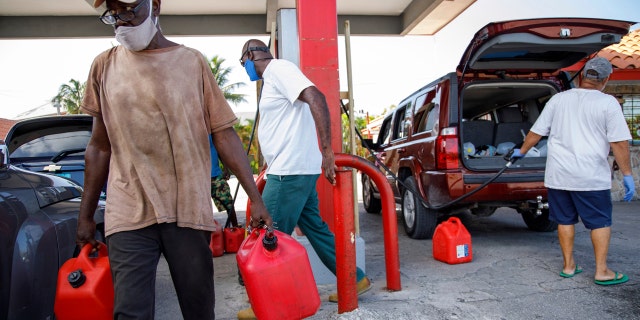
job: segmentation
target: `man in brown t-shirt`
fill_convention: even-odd
[[[92,136],[86,150],[85,188],[79,216],[77,242],[81,246],[88,243],[97,247],[93,216],[102,187],[108,179],[105,219],[105,230],[115,290],[114,317],[152,319],[154,315],[155,276],[160,254],[164,255],[168,263],[184,319],[214,319],[213,266],[209,247],[210,233],[215,227],[209,187],[211,166],[208,135],[212,135],[221,159],[237,177],[251,199],[252,224],[255,228],[260,222],[271,226],[271,219],[254,182],[250,167],[240,141],[232,126],[237,120],[217,84],[203,55],[196,50],[179,45],[165,38],[158,24],[160,0],[86,0],[103,13],[101,21],[115,28],[116,38],[121,44],[102,53],[95,58],[89,74],[82,110],[94,117]]]

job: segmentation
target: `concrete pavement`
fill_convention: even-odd
[[[640,200],[629,203],[615,202],[614,207],[614,221],[609,257],[609,267],[630,276],[630,281],[624,284],[608,287],[599,286],[593,283],[594,263],[593,252],[588,231],[579,223],[576,229],[575,257],[584,272],[566,280],[558,275],[563,265],[556,232],[542,233],[529,231],[515,210],[503,208],[490,217],[478,218],[468,213],[459,215],[472,237],[473,261],[465,264],[449,265],[432,259],[432,240],[414,240],[407,237],[398,219],[402,290],[397,292],[385,291],[386,281],[381,216],[367,213],[360,207],[361,235],[366,244],[366,271],[373,284],[373,289],[360,297],[358,310],[337,315],[337,304],[327,302],[328,295],[336,290],[335,284],[318,286],[322,302],[320,309],[311,319],[588,319],[640,319],[640,234]],[[238,284],[235,254],[226,254],[221,257],[214,258],[217,319],[236,319],[236,311],[249,306],[244,288]],[[166,265],[162,259],[158,271],[157,284],[156,319],[182,319]],[[238,198],[238,210],[243,210],[242,193]],[[225,214],[217,213],[216,217],[224,223]]]

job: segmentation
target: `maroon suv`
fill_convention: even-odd
[[[392,171],[386,174],[395,193],[397,203],[401,203],[405,231],[412,238],[431,238],[438,222],[447,216],[468,209],[477,216],[489,216],[499,207],[511,207],[521,214],[529,229],[539,231],[553,231],[558,225],[548,220],[547,192],[543,183],[546,158],[546,143],[544,139],[524,158],[516,162],[488,185],[470,196],[460,199],[497,175],[507,162],[504,158],[505,154],[522,140],[552,95],[573,87],[571,75],[561,70],[595,53],[606,46],[619,42],[633,23],[621,21],[577,18],[550,18],[491,23],[476,33],[456,70],[428,84],[403,100],[384,120],[377,140],[370,143],[379,159]],[[380,212],[380,199],[377,190],[367,177],[363,176],[363,199],[367,212]]]

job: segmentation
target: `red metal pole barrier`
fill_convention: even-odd
[[[387,280],[387,290],[394,291],[401,291],[398,237],[397,217],[395,207],[395,202],[393,192],[384,175],[374,166],[370,162],[363,158],[347,154],[337,153],[335,156],[335,162],[337,166],[343,166],[358,169],[371,178],[379,190],[381,196],[385,255],[385,260]],[[355,264],[355,260],[351,263]]]
[[[396,214],[393,192],[384,175],[374,166],[370,162],[363,158],[346,154],[338,153],[335,156],[335,162],[338,167],[348,167],[357,169],[369,176],[378,188],[381,196],[385,255],[385,262],[387,282],[387,290],[392,291],[400,291],[401,289],[397,219]],[[350,229],[343,228],[339,233],[336,229],[336,246],[351,242],[351,237],[349,231],[353,232],[353,215],[343,215],[342,212],[350,212],[351,211],[343,208],[347,208],[340,204],[334,204],[334,222],[338,220],[338,216],[344,216],[339,219],[345,219],[346,222],[336,223],[337,227],[347,222],[352,224]],[[356,263],[355,258],[355,254],[348,259],[344,259],[337,260],[338,269],[342,268],[344,264],[355,267]],[[334,202],[342,203],[344,200],[341,193],[340,186],[333,189]],[[264,172],[257,177],[256,184],[261,192],[265,187]],[[350,183],[350,180],[340,176],[342,171],[338,170],[339,186]],[[247,223],[250,218],[250,201],[247,202]],[[349,282],[340,280],[338,286],[338,292],[340,292],[341,281],[344,285]],[[337,259],[342,255],[337,252]],[[353,240],[355,247],[355,234]],[[356,307],[357,305],[357,295],[356,297]]]
[[[355,242],[356,238],[353,211],[353,204],[352,189],[351,170],[341,168],[336,171],[336,185],[333,189],[334,218],[336,261],[336,269],[338,300],[338,313],[350,312],[358,308],[358,299],[356,287],[357,280],[356,271],[356,249]]]

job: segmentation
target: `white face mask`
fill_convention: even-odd
[[[157,32],[156,24],[152,20],[152,4],[151,0],[149,2],[149,14],[147,18],[144,22],[137,26],[120,26],[115,29],[116,40],[126,48],[133,51],[140,51],[146,48],[149,44]]]

